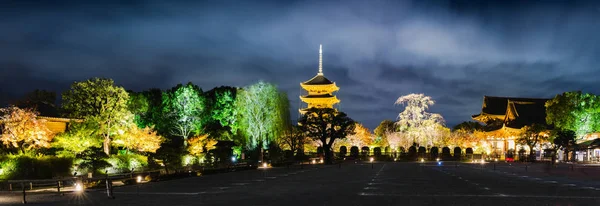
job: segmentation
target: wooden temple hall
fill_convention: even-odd
[[[484,152],[491,156],[503,159],[508,156],[512,156],[516,152],[522,149],[529,151],[527,147],[516,143],[516,136],[521,129],[525,126],[535,124],[546,124],[545,102],[550,99],[522,98],[484,96],[483,101],[482,108],[480,113],[472,116],[472,119],[480,122],[486,125],[487,131],[483,132],[487,139],[482,143]],[[542,148],[537,148],[538,153],[546,146],[542,144]]]

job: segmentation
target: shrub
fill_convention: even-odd
[[[364,156],[368,156],[369,154],[370,148],[366,146],[365,146],[361,148],[361,155]]]
[[[66,177],[70,176],[73,163],[73,158],[65,158],[49,156],[37,156],[37,157],[26,155],[10,155],[0,159],[0,167],[3,171],[0,175],[0,179],[50,179],[54,177]]]
[[[455,147],[454,150],[454,157],[456,160],[460,160],[462,151],[460,147]]]
[[[422,146],[421,145],[418,149],[418,152],[419,156],[423,157],[424,156],[426,152],[426,148]]]
[[[410,146],[412,147],[409,147],[408,153],[408,157],[411,158],[415,158],[417,153],[417,150],[415,146]]]
[[[320,156],[324,154],[323,151],[323,147],[317,147],[317,155]]]
[[[431,158],[434,159],[438,158],[439,151],[438,147],[432,147],[430,150]]]
[[[357,158],[359,154],[359,148],[356,146],[352,146],[350,150],[350,153],[352,157]]]
[[[472,155],[473,153],[473,149],[471,148],[466,148],[466,154],[468,155]]]
[[[341,146],[340,149],[340,155],[341,157],[345,157],[347,153],[347,149],[346,146]]]
[[[442,150],[442,158],[447,159],[449,159],[451,157],[450,148],[448,147],[443,147]]]
[[[141,170],[148,165],[148,159],[146,156],[135,154],[133,154],[129,153],[131,154],[117,155],[111,155],[111,157],[107,160],[111,165],[111,167],[107,169],[109,173],[122,173],[131,172],[132,169],[136,171],[140,171]]]
[[[376,147],[375,149],[374,147],[374,155],[378,157],[382,155],[381,150],[381,148],[380,147]]]

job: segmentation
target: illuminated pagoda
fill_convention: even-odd
[[[322,45],[320,45],[319,54],[319,69],[317,75],[307,81],[300,83],[300,85],[308,94],[300,96],[301,101],[307,104],[307,108],[301,108],[299,113],[304,114],[308,108],[333,108],[334,105],[340,102],[340,101],[333,93],[339,90],[335,83],[326,78],[323,73],[322,60]]]
[[[487,153],[502,158],[507,154],[508,150],[518,151],[522,148],[515,143],[517,136],[522,128],[534,124],[546,125],[546,121],[545,102],[550,99],[525,98],[503,97],[484,96],[483,101],[482,108],[480,113],[472,116],[472,119],[484,123],[488,129],[484,134],[486,137],[486,142],[488,149]]]

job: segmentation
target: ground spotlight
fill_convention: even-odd
[[[424,159],[422,158],[421,157],[420,162],[424,162]]]
[[[83,190],[83,186],[80,182],[76,182],[78,183],[75,183],[75,191],[78,192],[82,192]]]
[[[263,163],[263,167],[266,168],[268,167],[268,164],[267,163]]]
[[[137,175],[136,182],[139,183],[142,181],[142,177],[140,174],[138,177]]]
[[[314,158],[311,162],[312,164],[316,164],[316,160]]]
[[[374,160],[374,158],[372,156],[370,159],[370,162],[373,162]]]
[[[442,165],[442,162],[440,161],[438,161],[438,165]]]

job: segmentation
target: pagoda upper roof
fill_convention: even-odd
[[[333,84],[335,83],[331,81],[325,77],[324,76],[323,74],[318,74],[309,80],[302,83],[302,84],[307,85],[328,85]]]
[[[309,95],[301,96],[304,98],[327,98],[336,97],[331,94],[326,93],[326,94],[313,95]]]

